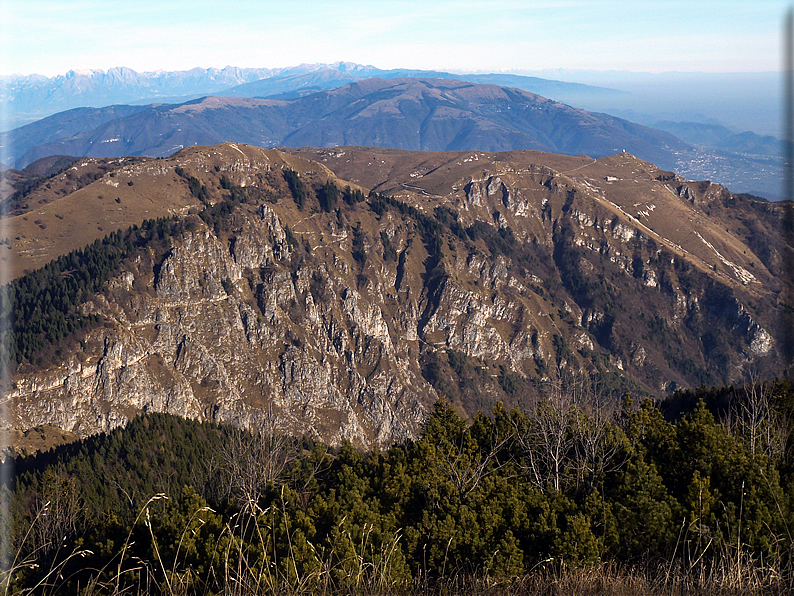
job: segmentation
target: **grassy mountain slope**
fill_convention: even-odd
[[[344,436],[366,445],[409,435],[437,395],[445,395],[467,412],[496,402],[529,403],[549,387],[582,370],[598,379],[606,391],[659,395],[679,387],[728,382],[754,367],[779,372],[781,267],[788,253],[776,228],[781,206],[732,195],[717,185],[689,182],[625,153],[597,160],[532,152],[412,152],[358,148],[300,150],[294,155],[234,144],[187,149],[168,159],[78,161],[73,174],[107,163],[110,170],[73,193],[55,198],[37,212],[40,223],[20,215],[13,222],[37,227],[9,242],[18,272],[104,236],[97,221],[176,216],[182,231],[159,248],[135,243],[103,287],[74,311],[91,324],[80,335],[59,340],[41,357],[23,357],[10,395],[20,430],[47,423],[84,434],[117,426],[142,407],[250,426],[270,407],[280,412],[285,428],[337,442]],[[100,197],[112,189],[119,201]],[[112,242],[128,247],[123,233]]]

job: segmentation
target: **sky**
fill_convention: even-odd
[[[305,63],[346,61],[386,68],[436,69],[456,72],[501,71],[530,72],[550,69],[651,72],[753,72],[781,70],[782,21],[792,3],[779,0],[587,0],[524,1],[516,0],[291,0],[231,0],[224,2],[201,0],[0,0],[0,74],[38,74],[53,76],[72,70],[126,66],[138,71],[171,70],[232,66],[277,68]]]

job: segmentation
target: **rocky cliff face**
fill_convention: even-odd
[[[422,418],[425,399],[432,391],[416,380],[417,375],[394,342],[379,307],[341,279],[336,284],[324,265],[289,271],[291,251],[279,218],[268,205],[261,205],[258,215],[247,215],[242,232],[230,248],[204,226],[182,238],[154,273],[152,263],[137,262],[115,279],[106,293],[84,306],[85,310],[100,315],[111,324],[91,332],[82,352],[72,355],[58,368],[19,378],[13,397],[22,427],[49,423],[85,434],[111,429],[141,410],[165,411],[189,417],[214,419],[249,427],[264,423],[265,417],[275,414],[283,431],[307,432],[336,443],[347,437],[361,444],[385,443],[410,435]],[[324,301],[315,302],[309,290],[311,282],[322,276]],[[250,270],[263,271],[252,288]]]
[[[278,162],[235,145],[209,150],[191,150],[160,163],[165,169],[180,167],[202,180],[214,205],[233,204],[234,212],[211,219],[187,215],[191,223],[162,259],[150,250],[125,263],[104,292],[82,306],[84,312],[99,315],[103,324],[67,347],[61,360],[50,367],[20,366],[10,398],[17,429],[49,424],[84,435],[114,428],[144,409],[253,427],[275,423],[281,431],[310,434],[335,444],[346,438],[362,446],[389,443],[415,434],[429,405],[442,393],[464,409],[488,408],[498,398],[514,403],[538,397],[546,387],[582,370],[596,376],[607,390],[659,395],[676,387],[733,380],[748,366],[777,366],[774,290],[779,282],[773,251],[757,255],[743,238],[734,209],[734,231],[704,217],[701,204],[725,204],[725,196],[664,177],[664,173],[626,154],[600,160],[567,157],[564,164],[530,153],[509,158],[495,154],[417,154],[402,166],[382,155],[347,154],[360,162],[358,173],[345,170],[344,151],[316,153],[317,163],[283,155]],[[327,212],[314,196],[325,180],[344,186],[330,171],[386,189],[393,200],[339,201]],[[301,210],[288,192],[281,171],[291,165],[298,169],[310,196]]]

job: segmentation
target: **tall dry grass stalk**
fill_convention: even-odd
[[[82,548],[54,559],[51,568],[32,586],[14,586],[14,579],[22,570],[38,568],[38,552],[17,556],[9,570],[0,575],[2,594],[35,594],[52,595],[68,593],[84,596],[212,595],[216,596],[313,595],[328,596],[345,594],[378,595],[517,595],[710,596],[779,595],[792,593],[792,572],[741,550],[741,542],[717,552],[708,546],[688,551],[686,529],[681,536],[682,547],[675,561],[632,566],[608,563],[590,567],[571,567],[549,558],[522,576],[507,578],[492,577],[489,570],[449,569],[442,578],[432,578],[420,570],[414,579],[394,579],[401,537],[398,532],[375,553],[369,540],[372,529],[365,527],[360,540],[355,541],[343,517],[335,533],[356,549],[344,549],[337,541],[324,548],[308,543],[314,561],[299,560],[294,546],[295,530],[290,528],[286,505],[263,510],[251,500],[225,526],[217,543],[226,545],[202,577],[187,563],[183,541],[207,507],[198,508],[191,516],[176,545],[176,556],[170,566],[163,560],[152,523],[151,505],[168,497],[157,493],[144,504],[118,554],[102,569],[94,570],[87,583],[63,592],[70,579],[63,571],[92,552]],[[155,560],[143,561],[128,555],[134,529],[140,522],[148,529]],[[280,560],[275,545],[276,520],[284,524],[287,546],[285,560]],[[27,532],[34,532],[40,516],[47,513],[44,506]]]

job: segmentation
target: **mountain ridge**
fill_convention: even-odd
[[[4,249],[29,260],[52,258],[71,249],[59,239],[70,233],[76,246],[90,241],[76,236],[86,230],[101,238],[96,222],[140,221],[144,217],[176,216],[185,231],[162,249],[136,248],[101,292],[84,300],[79,311],[93,325],[51,347],[45,362],[21,360],[9,395],[16,427],[22,430],[46,423],[83,435],[119,426],[142,408],[251,427],[270,409],[277,412],[286,432],[307,433],[335,444],[346,438],[360,445],[386,444],[415,434],[430,404],[443,394],[465,412],[497,402],[521,404],[581,369],[616,394],[661,395],[678,388],[726,382],[752,367],[779,371],[779,302],[782,265],[792,248],[779,245],[778,216],[782,205],[748,200],[710,183],[693,183],[624,152],[600,159],[533,152],[414,152],[357,147],[294,149],[293,155],[239,144],[188,148],[167,159],[79,159],[67,173],[103,172],[84,187],[37,207],[38,223],[16,216],[21,234]],[[384,193],[365,193],[371,183]]]
[[[41,75],[13,75],[2,77],[4,85],[0,89],[0,101],[7,104],[9,113],[13,115],[12,127],[21,126],[33,119],[46,117],[60,111],[81,107],[100,107],[108,104],[165,102],[176,103],[208,95],[271,95],[277,93],[298,91],[310,82],[322,90],[337,86],[339,81],[346,83],[374,76],[386,77],[436,75],[455,78],[451,73],[405,69],[385,70],[374,67],[345,62],[307,64],[278,68],[243,68],[228,66],[222,69],[212,68],[196,68],[185,71],[164,71],[138,72],[126,67],[115,67],[108,70],[70,71],[64,75],[49,77]],[[543,91],[551,89],[564,95],[568,89],[576,96],[593,92],[603,94],[604,89],[581,84],[512,75],[511,82]],[[470,75],[475,77],[500,75]]]
[[[439,150],[470,148],[486,150],[533,149],[567,153],[590,153],[597,157],[625,149],[648,159],[673,164],[675,150],[686,151],[687,145],[670,135],[603,114],[594,114],[520,90],[447,79],[364,79],[337,89],[291,100],[203,98],[175,106],[153,106],[120,118],[108,119],[97,127],[66,138],[57,139],[38,148],[27,142],[5,141],[16,146],[18,168],[50,153],[107,157],[117,155],[139,155],[166,156],[180,147],[233,140],[268,147],[281,146],[384,145],[406,149]],[[9,134],[11,139],[31,139],[45,124],[37,123],[29,134],[27,126]]]

